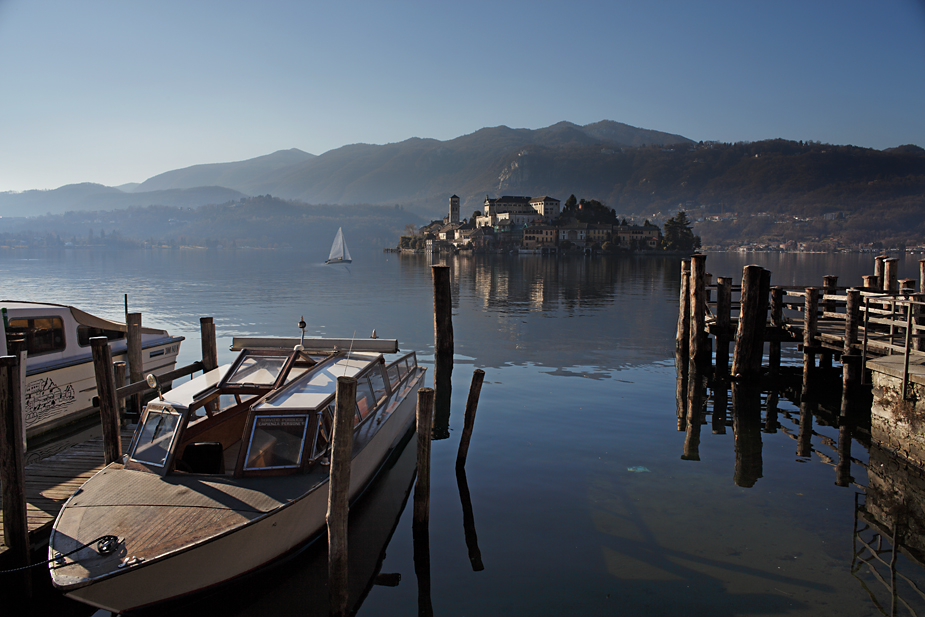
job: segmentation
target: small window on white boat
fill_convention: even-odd
[[[300,466],[306,428],[308,424],[306,415],[274,415],[255,417],[248,447],[244,469],[249,470],[289,468]]]
[[[66,345],[63,321],[60,317],[36,317],[34,318],[18,318],[10,319],[6,335],[8,340],[15,338],[25,338],[28,355],[33,356],[47,353],[64,351]]]
[[[159,409],[151,409],[150,404],[141,431],[131,458],[140,462],[158,466],[164,466],[182,416],[171,408]]]
[[[376,400],[373,395],[368,379],[362,378],[358,380],[356,393],[357,409],[359,416],[358,420],[366,417],[376,407]]]
[[[372,387],[376,401],[381,400],[387,393],[386,386],[379,366],[375,366],[369,375],[370,383]]]
[[[110,341],[125,339],[125,332],[80,325],[77,329],[78,344],[83,347],[90,346],[90,338],[105,336]]]
[[[399,368],[397,364],[393,364],[387,367],[387,371],[389,378],[390,383],[394,390],[397,386],[400,381],[400,377]]]

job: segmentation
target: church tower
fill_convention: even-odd
[[[459,197],[455,194],[449,198],[449,223],[458,223],[460,220],[459,213],[460,215],[460,204]]]

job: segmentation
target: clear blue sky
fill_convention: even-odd
[[[262,1],[0,0],[0,190],[46,189],[86,181],[115,186],[194,164],[241,160],[292,147],[316,154],[348,144],[398,142],[414,136],[446,140],[489,126],[540,128],[564,120],[584,124],[606,119],[679,134],[695,140],[751,141],[777,137],[882,148],[911,143],[925,146],[925,1],[919,0],[552,1]]]

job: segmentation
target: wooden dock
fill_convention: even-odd
[[[25,470],[25,478],[29,539],[33,550],[38,550],[46,543],[53,523],[64,502],[89,478],[104,467],[103,438],[99,437],[77,444],[62,452],[27,466]],[[3,543],[2,520],[0,517],[0,564],[5,563],[8,547]],[[132,434],[132,429],[125,428],[121,430],[123,450],[127,450]]]

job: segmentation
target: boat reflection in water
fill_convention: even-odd
[[[207,596],[199,597],[168,612],[161,608],[149,614],[200,617],[205,614],[220,614],[239,617],[277,615],[326,616],[330,614],[327,575],[327,543],[325,535],[294,556]],[[349,559],[348,568],[349,588],[348,615],[358,610],[374,584],[396,586],[402,582],[399,573],[380,573],[386,550],[403,512],[411,490],[416,468],[416,434],[412,431],[396,451],[364,495],[351,507],[348,525]],[[403,582],[414,586],[414,579]]]

